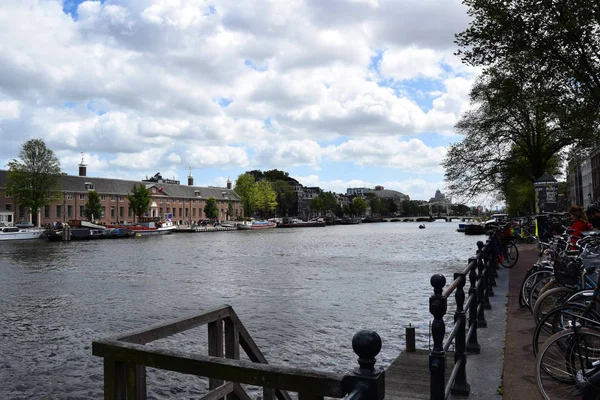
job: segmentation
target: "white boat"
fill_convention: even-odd
[[[0,227],[0,241],[9,240],[39,239],[43,234],[43,229],[39,228],[29,228],[7,227]]]
[[[271,221],[253,221],[251,222],[238,223],[237,228],[239,230],[250,230],[265,229],[274,228],[276,227],[276,223]]]
[[[166,234],[170,234],[175,231],[176,227],[171,220],[167,220],[160,223],[149,223],[147,227],[145,225],[143,228],[134,230],[136,236],[162,235]]]

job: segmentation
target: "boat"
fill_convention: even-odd
[[[340,221],[341,226],[342,225],[353,225],[362,223],[360,218],[345,218]]]
[[[461,223],[458,225],[457,232],[465,232],[467,224],[465,223]]]
[[[486,228],[485,224],[477,222],[473,222],[466,224],[466,226],[464,232],[467,235],[481,235],[486,233]]]
[[[419,229],[424,229],[427,227],[423,224],[420,224],[419,227]]]
[[[138,223],[134,224],[108,224],[104,227],[110,231],[104,233],[110,237],[120,237],[124,235],[142,236],[161,235],[175,233],[176,225],[170,220],[162,221],[157,217],[142,217]]]
[[[237,227],[238,230],[252,230],[265,229],[274,228],[276,227],[276,223],[271,221],[246,221],[238,224]]]
[[[315,219],[307,221],[302,220],[297,218],[285,218],[277,224],[277,228],[289,228],[312,227],[325,227],[326,223],[324,219],[320,218]]]
[[[44,232],[42,228],[29,228],[9,227],[3,226],[5,227],[0,227],[0,241],[17,240],[38,239],[42,237]]]

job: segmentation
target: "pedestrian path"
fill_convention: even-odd
[[[536,400],[541,398],[538,392],[534,377],[535,358],[533,354],[532,340],[535,323],[531,314],[528,309],[519,307],[519,294],[520,286],[528,268],[532,266],[537,258],[537,251],[531,250],[529,251],[521,251],[518,263],[510,270],[508,306],[507,311],[506,344],[504,354],[503,399],[512,400],[520,400],[525,399]]]

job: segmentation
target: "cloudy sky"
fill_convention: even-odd
[[[281,169],[306,185],[344,193],[346,188],[381,185],[407,194],[413,199],[430,199],[438,188],[444,190],[442,162],[448,144],[460,140],[452,128],[468,105],[468,93],[477,71],[460,64],[452,36],[466,28],[469,20],[460,0],[109,0],[103,1],[51,0],[1,0],[0,11],[0,168],[16,156],[24,140],[41,137],[56,153],[65,172],[75,174],[83,152],[90,176],[141,179],[156,173],[185,182],[191,166],[196,185],[223,185],[249,169]]]

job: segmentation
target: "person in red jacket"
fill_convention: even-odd
[[[569,213],[571,218],[573,222],[570,228],[572,231],[571,235],[578,238],[572,238],[572,242],[575,243],[577,239],[583,237],[582,232],[591,230],[592,228],[589,223],[586,214],[581,207],[577,206],[570,206]]]

